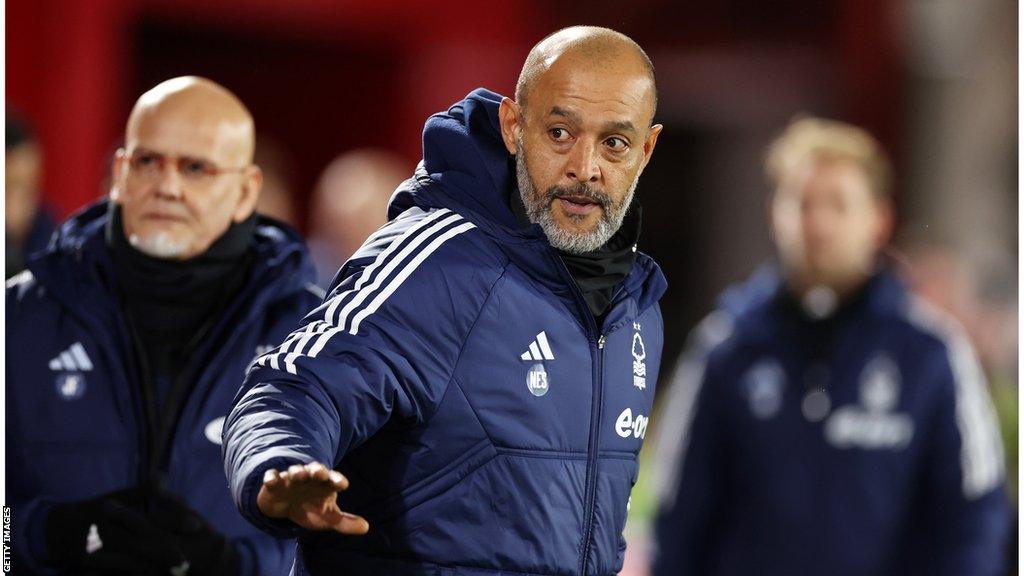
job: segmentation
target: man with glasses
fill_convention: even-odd
[[[304,245],[293,230],[253,213],[263,176],[253,163],[254,121],[244,105],[226,89],[206,79],[182,76],[160,84],[140,97],[128,119],[125,146],[115,157],[111,198],[86,208],[63,223],[48,251],[29,261],[27,271],[12,278],[7,284],[7,478],[17,573],[234,574],[282,574],[291,565],[292,545],[261,533],[243,520],[232,504],[220,464],[221,427],[239,383],[254,356],[278,343],[320,297],[311,290],[314,273]]]

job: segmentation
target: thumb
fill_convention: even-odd
[[[292,511],[290,518],[297,524],[309,530],[332,530],[344,534],[360,535],[366,533],[369,528],[368,522],[363,518],[340,510],[335,500],[332,498],[327,501],[311,502],[307,501]]]
[[[353,535],[362,535],[367,533],[369,529],[369,522],[364,518],[357,515],[342,511],[335,505],[324,513],[324,520],[328,525],[327,527],[342,534]]]

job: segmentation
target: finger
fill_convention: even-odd
[[[309,503],[302,505],[291,518],[295,522],[301,526],[311,530],[332,530],[343,534],[354,535],[363,535],[369,530],[369,524],[365,519],[356,515],[341,511],[333,501],[326,505]]]
[[[335,522],[333,526],[334,530],[342,534],[353,535],[362,535],[367,533],[369,529],[369,523],[365,518],[350,513],[338,511],[339,517]]]
[[[306,469],[303,465],[296,464],[289,467],[288,471],[289,475],[293,481],[300,482],[306,480],[308,477],[308,473]]]
[[[318,462],[313,462],[306,465],[305,467],[311,479],[321,482],[330,482],[330,477],[329,470],[322,464]]]
[[[266,486],[262,486],[257,495],[257,505],[261,513],[272,518],[278,518],[287,517],[287,513],[289,505],[286,490],[283,488],[273,491],[269,490]]]
[[[323,523],[329,528],[343,534],[360,535],[367,533],[369,529],[369,524],[367,520],[360,516],[347,512],[341,510],[333,500],[325,506],[319,515]]]
[[[346,490],[349,486],[349,482],[346,477],[339,472],[332,470],[329,473],[329,477],[333,487],[338,490]]]
[[[279,488],[283,484],[280,473],[275,469],[268,469],[264,474],[263,481],[263,485],[272,490]]]

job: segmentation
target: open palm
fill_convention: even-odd
[[[304,465],[293,465],[283,472],[272,469],[266,472],[256,501],[261,512],[268,517],[288,519],[302,527],[311,530],[333,530],[343,534],[361,535],[368,531],[370,525],[364,518],[342,511],[337,504],[336,497],[338,492],[346,489],[349,484],[345,476],[317,462]]]

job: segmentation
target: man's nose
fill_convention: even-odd
[[[569,179],[582,182],[597,182],[600,178],[600,166],[596,146],[592,143],[580,140],[574,146],[570,153],[566,167],[566,175]]]
[[[172,159],[166,159],[161,166],[159,178],[156,190],[159,195],[169,198],[178,199],[182,198],[182,179],[176,162]]]
[[[827,210],[823,209],[814,209],[805,213],[803,220],[803,230],[808,242],[815,244],[828,241],[832,236],[836,234],[836,220],[832,214]]]

